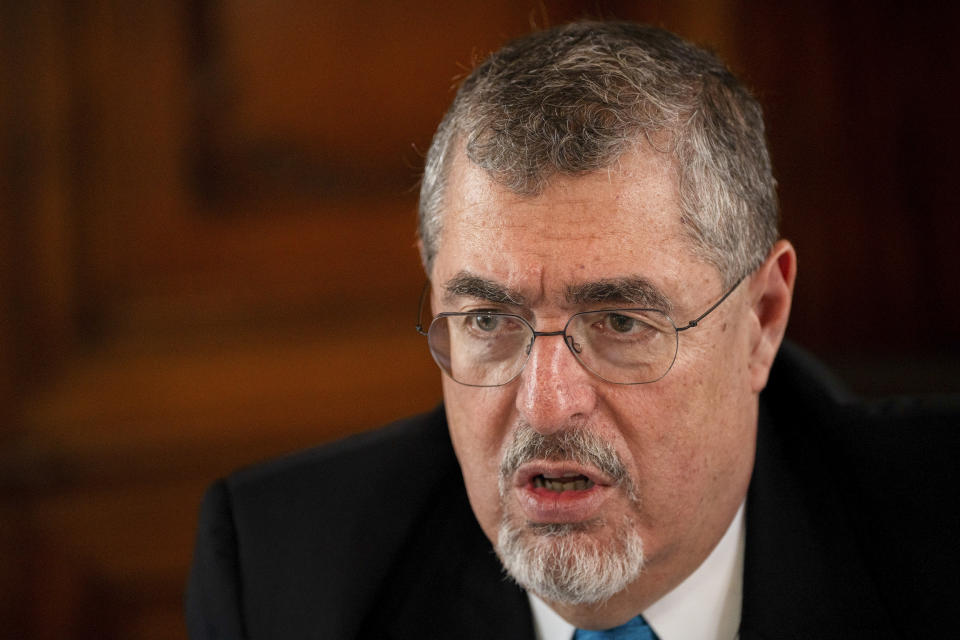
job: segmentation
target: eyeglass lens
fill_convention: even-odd
[[[658,380],[670,369],[676,356],[678,340],[676,327],[667,315],[653,310],[609,310],[578,313],[572,316],[566,327],[564,340],[573,355],[590,371],[607,381],[622,384],[638,384]],[[430,350],[439,366],[455,381],[472,386],[498,386],[508,383],[518,375],[525,365],[536,337],[530,325],[518,316],[507,314],[479,313],[442,314],[435,318],[428,332]]]

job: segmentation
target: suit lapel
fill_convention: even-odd
[[[825,448],[809,433],[823,425],[802,424],[806,416],[774,425],[761,404],[756,463],[747,501],[747,525],[741,640],[760,638],[815,638],[819,640],[861,638],[881,639],[894,637],[888,614],[882,604],[848,523]]]

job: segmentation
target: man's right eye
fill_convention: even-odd
[[[477,315],[473,317],[474,321],[473,324],[478,329],[485,332],[491,332],[497,329],[502,319],[492,315]]]

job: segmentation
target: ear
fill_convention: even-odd
[[[431,275],[427,269],[427,266],[424,243],[418,232],[416,240],[416,246],[422,265],[428,279]]]
[[[751,337],[751,349],[749,359],[749,370],[752,390],[759,393],[766,385],[770,368],[782,341],[790,313],[795,278],[797,270],[797,259],[795,250],[789,241],[781,239],[774,245],[763,264],[751,277],[749,289],[752,308],[756,323],[756,328]]]

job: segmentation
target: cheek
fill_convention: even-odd
[[[679,475],[676,479],[688,505],[695,508],[739,490],[745,468],[749,466],[751,446],[756,420],[756,399],[750,391],[745,364],[738,360],[735,350],[710,355],[720,357],[701,358],[694,374],[682,377],[679,392],[682,399],[676,405],[676,414],[679,418],[673,425],[675,431],[667,445],[673,449],[673,459]]]
[[[729,408],[724,406],[722,387],[698,370],[692,372],[681,367],[669,373],[668,377],[617,402],[611,399],[610,405],[619,407],[614,417],[615,422],[632,427],[624,434],[631,457],[639,493],[655,518],[676,516],[700,508],[705,500],[711,499],[717,486],[722,485],[726,467],[730,466],[731,441],[737,439],[732,428]]]
[[[508,387],[489,389],[465,387],[443,377],[443,389],[449,429],[455,452],[461,467],[471,506],[485,532],[490,537],[499,523],[498,472],[502,449],[514,418],[512,396]]]
[[[651,385],[613,390],[617,392],[607,395],[605,404],[613,427],[608,437],[623,438],[623,451],[630,459],[625,461],[634,471],[634,479],[643,502],[649,505],[674,502],[676,492],[682,488],[681,478],[688,474],[696,458],[695,446],[696,442],[689,427],[693,421],[687,401],[686,385],[664,379]]]

